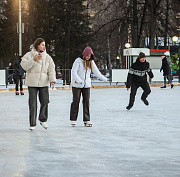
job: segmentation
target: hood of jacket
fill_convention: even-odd
[[[90,54],[91,54],[91,58],[93,61],[95,57],[93,52],[91,48],[91,46],[90,48],[89,46],[85,48],[82,54],[82,58],[85,59],[86,56]]]

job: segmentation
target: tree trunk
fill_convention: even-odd
[[[164,42],[164,48],[168,47],[167,46],[167,42],[168,32],[168,23],[169,9],[169,0],[165,0],[167,1],[166,8],[166,20],[165,29]]]
[[[135,48],[139,47],[138,32],[138,24],[137,9],[137,0],[133,0],[133,18],[132,29],[131,27],[132,31],[132,47]]]
[[[150,37],[149,47],[150,49],[154,49],[155,43],[155,35],[156,31],[157,17],[158,10],[162,1],[163,0],[153,0],[149,2],[150,4],[149,3],[150,11],[150,22],[149,27],[150,25],[149,29],[150,29],[149,33]]]
[[[149,47],[150,49],[154,49],[155,43],[155,36],[156,22],[156,14],[155,16],[156,11],[155,6],[156,2],[154,0],[152,1],[151,1],[149,5],[150,9],[150,16],[149,31]]]

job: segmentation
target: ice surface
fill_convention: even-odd
[[[50,100],[49,109],[48,130],[43,129],[38,122],[37,127],[31,132],[27,129],[29,128],[28,115],[28,91],[25,91],[25,96],[15,96],[14,92],[0,92],[0,135],[0,176],[5,177],[103,177],[179,177],[180,173],[180,117],[179,113],[180,103],[180,87],[161,89],[157,87],[153,87],[150,95],[148,98],[150,105],[146,107],[140,99],[142,92],[141,88],[138,90],[134,107],[129,112],[124,108],[128,105],[129,97],[129,92],[124,88],[91,89],[90,107],[92,127],[84,127],[82,120],[82,99],[80,106],[79,115],[76,128],[70,126],[69,116],[70,106],[72,99],[72,95],[71,90],[50,90]]]

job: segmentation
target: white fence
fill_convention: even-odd
[[[126,82],[129,69],[112,69],[112,82]],[[154,75],[154,78],[150,81],[155,82],[163,82],[164,78],[163,80],[163,72],[160,72],[160,69],[152,69],[152,71]],[[148,78],[147,78],[149,82],[149,77],[147,74]]]
[[[0,70],[0,85],[6,85],[6,70],[4,69],[5,70]]]
[[[114,82],[118,83],[118,82],[122,83],[126,82],[129,69],[112,69],[112,81],[110,82]],[[153,75],[154,73],[154,78],[150,81],[153,82],[163,82],[164,78],[163,80],[163,72],[159,72],[161,71],[158,69],[152,69]],[[0,85],[6,85],[6,71],[7,70],[4,69],[0,70]],[[149,75],[148,77],[148,82],[149,80]]]

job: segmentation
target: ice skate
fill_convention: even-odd
[[[175,88],[174,87],[173,83],[172,85],[171,83],[171,89]]]
[[[30,126],[29,130],[32,131],[34,130],[35,126]]]
[[[19,94],[24,95],[24,92],[22,91],[19,92],[21,93]]]
[[[47,130],[48,126],[46,122],[40,122],[40,125]]]
[[[159,87],[162,88],[166,88],[166,86],[161,86],[163,87]]]
[[[19,92],[17,91],[14,93],[17,95],[19,95]]]
[[[74,128],[76,124],[76,121],[71,121],[71,124]]]
[[[92,123],[89,121],[84,121],[84,126],[92,127]]]
[[[128,110],[129,110],[134,106],[129,106],[129,105],[125,108]]]
[[[147,107],[149,104],[149,103],[146,99],[142,99],[141,97],[141,99],[144,103]]]

